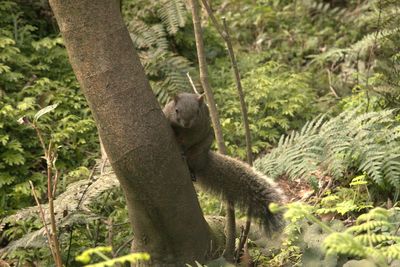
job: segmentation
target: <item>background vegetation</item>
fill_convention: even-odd
[[[317,264],[340,266],[345,263],[378,266],[395,265],[400,258],[398,201],[400,185],[400,130],[398,108],[400,97],[400,3],[396,0],[212,0],[212,7],[218,18],[226,17],[234,41],[248,106],[257,169],[274,178],[285,190],[291,200],[300,200],[311,205],[291,203],[287,215],[289,222],[280,246],[269,243],[264,238],[253,236],[250,245],[250,254],[260,266],[313,266]],[[37,216],[29,216],[15,222],[6,217],[34,204],[28,181],[32,181],[42,199],[46,198],[45,163],[39,141],[32,127],[18,124],[17,120],[24,115],[30,118],[40,109],[52,104],[59,104],[55,110],[40,119],[39,126],[45,137],[57,150],[57,167],[61,173],[57,194],[62,194],[68,186],[87,178],[99,155],[98,138],[93,120],[68,61],[65,49],[47,1],[29,1],[8,0],[0,2],[0,219],[0,247],[14,246],[3,256],[10,262],[28,263],[32,266],[49,266],[51,257],[49,249],[38,242],[25,247],[13,242],[42,227]],[[186,77],[188,71],[197,82],[195,45],[190,15],[184,1],[144,1],[122,0],[122,13],[158,100],[163,104],[176,92],[191,90]],[[72,259],[86,248],[111,244],[113,256],[128,254],[131,235],[122,195],[118,188],[105,188],[92,206],[90,215],[81,212],[64,226],[60,237],[64,261],[74,266],[80,266]],[[220,113],[229,155],[245,158],[245,144],[238,100],[229,61],[222,41],[210,22],[204,18],[205,42],[211,80]],[[219,201],[200,193],[201,204],[206,214],[221,214]]]

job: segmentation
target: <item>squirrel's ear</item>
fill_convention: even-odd
[[[204,99],[205,95],[204,93],[198,96],[198,101],[200,107],[204,102]]]
[[[177,94],[173,96],[173,99],[174,103],[177,103],[179,99],[180,98],[178,94]]]

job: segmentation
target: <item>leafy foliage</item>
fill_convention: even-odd
[[[399,256],[397,227],[398,215],[396,209],[367,211],[373,206],[384,206],[375,190],[379,188],[390,192],[391,199],[397,200],[399,193],[398,118],[396,109],[399,103],[399,0],[303,0],[299,1],[277,0],[216,0],[211,3],[217,17],[226,17],[236,50],[248,104],[254,144],[253,153],[262,154],[278,146],[257,162],[257,167],[273,177],[317,181],[321,174],[332,179],[332,188],[310,200],[314,207],[304,207],[292,210],[281,251],[258,254],[254,259],[260,259],[270,266],[313,266],[317,264],[327,266],[342,266],[348,258],[357,259],[367,256],[382,266]],[[57,167],[64,172],[58,186],[65,192],[57,196],[56,205],[64,255],[68,249],[72,257],[84,249],[101,245],[112,245],[120,256],[129,252],[128,244],[131,237],[123,197],[114,180],[79,181],[91,175],[88,168],[98,155],[97,137],[93,121],[68,62],[62,40],[55,31],[49,8],[45,2],[23,3],[17,0],[6,0],[0,4],[0,216],[15,212],[15,216],[0,221],[0,243],[7,246],[7,257],[16,265],[26,262],[47,266],[50,253],[43,239],[43,230],[34,208],[15,210],[33,204],[27,180],[32,180],[40,194],[44,195],[44,163],[40,156],[40,147],[32,128],[18,125],[17,120],[24,115],[33,120],[36,110],[58,103],[58,108],[40,118],[40,127],[59,148]],[[192,62],[196,62],[195,45],[188,12],[183,0],[165,1],[122,1],[123,15],[155,93],[162,104],[175,92],[191,90],[185,75],[189,71],[196,80]],[[224,126],[224,133],[230,154],[244,158],[244,141],[236,92],[233,86],[232,73],[219,38],[212,26],[203,20],[206,51],[211,77]],[[200,193],[200,200],[206,214],[220,214],[220,202]],[[303,125],[306,121],[315,116],[321,109],[328,112]],[[86,196],[78,209],[77,205],[82,194]],[[74,238],[68,243],[71,227]],[[113,233],[113,241],[108,240],[108,233]],[[317,215],[327,222],[319,222]],[[329,255],[321,248],[322,242]]]
[[[186,20],[186,10],[184,2],[180,0],[174,0],[172,1],[164,1],[162,2],[159,10],[160,16],[164,25],[166,25],[167,30],[169,34],[176,34],[178,30],[180,27],[184,27]]]
[[[84,266],[91,267],[100,267],[113,266],[117,264],[123,264],[126,262],[136,263],[150,260],[150,255],[147,253],[131,253],[131,254],[120,257],[106,260],[98,263],[86,265]],[[92,255],[97,255],[104,259],[105,257],[108,258],[102,253],[109,252],[107,253],[112,252],[112,248],[110,247],[98,247],[90,249],[89,249],[83,252],[75,258],[79,261],[85,264],[90,262],[92,258]]]
[[[343,215],[351,213],[357,213],[370,208],[373,208],[372,201],[371,201],[367,186],[367,182],[364,175],[357,177],[353,179],[350,185],[357,188],[357,190],[354,188],[349,188],[339,187],[335,188],[335,193],[327,192],[327,196],[321,199],[320,203],[318,205],[319,207],[316,211],[317,214],[336,214]]]
[[[55,217],[58,229],[61,234],[59,238],[62,249],[65,253],[69,250],[74,254],[80,252],[83,247],[89,247],[105,243],[110,228],[114,229],[114,239],[111,244],[121,248],[118,252],[128,253],[129,249],[122,246],[127,240],[131,234],[128,226],[125,200],[119,188],[119,184],[109,165],[105,167],[105,174],[99,175],[100,167],[96,168],[95,174],[88,179],[75,182],[69,185],[66,191],[59,195],[54,202]],[[31,261],[39,261],[41,265],[47,266],[51,260],[50,252],[46,244],[45,230],[39,218],[36,206],[32,206],[2,219],[0,229],[4,227],[6,230],[0,232],[0,239],[7,240],[7,244],[0,251],[0,255],[6,255],[9,260],[17,259]],[[48,204],[41,204],[45,214],[45,219],[49,222]],[[71,248],[69,239],[72,230],[74,236],[80,236],[80,239],[73,239]],[[113,227],[113,221],[119,224]]]
[[[287,174],[293,179],[297,177],[301,178],[312,176],[319,168],[336,178],[340,178],[347,171],[354,167],[360,172],[364,173],[377,184],[389,190],[392,188],[399,189],[400,185],[398,178],[400,174],[398,145],[399,139],[399,127],[393,110],[388,110],[377,112],[372,112],[360,114],[356,111],[346,111],[329,120],[324,120],[324,116],[318,117],[306,124],[300,131],[296,131],[287,136],[282,136],[277,147],[269,154],[255,163],[258,169],[273,177]]]
[[[362,214],[358,217],[353,225],[344,230],[343,224],[338,224],[334,221],[330,223],[324,223],[312,214],[316,209],[308,205],[296,203],[287,204],[288,209],[284,216],[292,223],[287,226],[286,231],[290,229],[298,229],[295,232],[291,231],[292,235],[287,237],[291,242],[283,244],[282,252],[270,262],[275,266],[276,262],[282,255],[293,255],[293,247],[297,253],[302,253],[303,257],[291,263],[294,265],[301,263],[308,266],[313,263],[325,262],[326,266],[342,266],[349,259],[355,258],[358,259],[362,258],[371,260],[380,266],[386,266],[395,259],[399,259],[398,249],[400,238],[397,232],[398,226],[399,209],[395,208],[391,209],[375,208],[366,213]],[[286,261],[291,258],[287,257]],[[292,251],[288,253],[288,249]]]
[[[352,88],[355,96],[361,92],[366,100],[366,109],[373,107],[373,97],[380,99],[379,107],[397,107],[399,102],[399,70],[398,41],[400,36],[399,19],[399,5],[398,1],[390,0],[372,0],[370,1],[363,1],[352,13],[356,15],[353,23],[360,32],[355,37],[353,41],[342,47],[333,47],[320,54],[314,56],[313,62],[320,66],[329,68],[337,72],[335,86],[341,88]]]
[[[360,215],[356,221],[356,225],[349,227],[344,233],[333,233],[326,238],[323,245],[329,255],[330,254],[334,253],[357,257],[367,258],[371,258],[377,263],[382,266],[395,259],[400,259],[399,246],[400,248],[400,238],[397,234],[397,229],[396,225],[398,221],[399,213],[398,209],[387,210],[382,208],[376,208],[365,214]]]
[[[25,115],[30,118],[42,107],[52,104],[60,104],[50,120],[47,114],[41,120],[40,128],[47,129],[48,137],[57,146],[66,148],[59,150],[58,159],[59,169],[67,173],[77,167],[90,165],[97,156],[98,147],[95,126],[84,98],[81,94],[68,60],[61,38],[52,35],[42,38],[41,35],[44,29],[40,23],[33,25],[29,23],[41,21],[38,15],[13,1],[1,1],[0,6],[0,48],[0,68],[2,73],[0,79],[0,216],[10,210],[32,204],[28,180],[32,181],[41,194],[44,190],[43,160],[38,157],[40,153],[39,141],[35,137],[34,130],[28,127],[20,126],[16,120]],[[66,175],[63,185],[69,183]],[[43,5],[32,7],[44,9]]]
[[[395,0],[343,1],[279,1],[274,0],[258,1],[238,1],[232,0],[227,2],[217,11],[218,15],[227,17],[234,39],[239,41],[242,47],[246,47],[251,51],[263,52],[264,61],[274,60],[282,64],[290,65],[293,70],[300,73],[304,71],[312,73],[313,88],[322,97],[318,101],[325,107],[329,107],[341,98],[357,98],[363,102],[355,101],[355,107],[365,102],[367,110],[376,107],[389,107],[393,108],[398,106],[399,78],[399,57],[398,52],[399,28],[399,2]],[[374,97],[379,100],[373,104]]]
[[[296,129],[305,121],[311,117],[314,111],[311,104],[315,96],[309,85],[309,78],[306,74],[300,75],[293,73],[286,67],[274,62],[270,62],[262,67],[256,69],[248,73],[243,80],[243,85],[246,96],[246,100],[248,107],[248,112],[253,143],[253,152],[260,153],[264,148],[277,140],[281,134],[289,130]],[[228,87],[216,91],[215,98],[219,105],[219,110],[221,114],[221,123],[223,127],[225,135],[225,141],[229,147],[230,153],[235,154],[243,158],[245,157],[244,142],[244,129],[241,119],[239,101],[234,87]]]
[[[174,0],[172,1],[151,2],[147,1],[124,1],[123,9],[130,33],[133,41],[138,50],[141,61],[150,80],[153,90],[161,103],[165,103],[169,96],[181,91],[186,91],[190,90],[190,85],[186,75],[187,72],[193,71],[190,61],[172,50],[171,40],[180,28],[184,27],[186,23],[187,13],[183,0]]]

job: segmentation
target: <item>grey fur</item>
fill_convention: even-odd
[[[214,133],[212,128],[208,109],[202,97],[194,94],[182,93],[178,95],[164,107],[163,111],[175,133],[176,139],[182,150],[188,162],[189,168],[193,173],[195,170],[203,168],[207,157],[207,152],[209,151],[214,139]],[[182,127],[185,122],[191,123],[191,127],[188,128]]]
[[[268,206],[271,202],[278,203],[283,202],[284,195],[274,182],[245,163],[219,153],[210,151],[214,136],[210,121],[209,110],[200,97],[194,94],[182,93],[177,96],[164,107],[163,111],[170,122],[175,134],[177,141],[180,145],[184,154],[185,154],[190,171],[195,174],[199,184],[203,189],[217,195],[222,195],[225,199],[233,201],[236,206],[245,212],[250,209],[252,217],[258,219],[264,230],[268,233],[275,231],[281,228],[283,224],[282,213],[275,214],[271,213]]]
[[[268,207],[270,203],[282,203],[284,200],[284,194],[274,182],[262,174],[256,171],[250,166],[243,162],[216,152],[209,151],[207,165],[201,170],[197,170],[196,175],[201,188],[217,195],[222,195],[225,199],[233,201],[236,207],[245,212],[250,208],[250,213],[251,217],[257,219],[265,231],[269,234],[281,229],[284,224],[283,221],[282,213],[271,213]]]

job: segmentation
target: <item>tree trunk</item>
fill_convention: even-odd
[[[171,129],[162,113],[150,86],[121,16],[117,1],[99,0],[49,0],[61,31],[73,69],[87,99],[98,128],[107,155],[125,193],[129,216],[135,237],[133,247],[135,251],[144,251],[150,253],[152,258],[152,266],[159,264],[168,264],[182,266],[186,263],[193,263],[195,259],[203,263],[212,244],[209,228],[202,214],[190,177],[189,172],[182,159]]]

